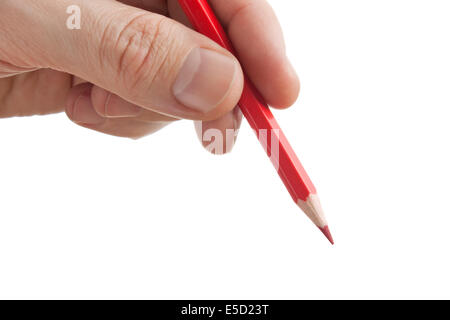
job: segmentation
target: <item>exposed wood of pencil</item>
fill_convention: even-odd
[[[325,236],[330,242],[331,244],[335,244],[333,239],[326,220],[319,198],[317,194],[311,194],[306,201],[299,199],[297,202],[298,205],[302,210],[310,219],[322,232]]]

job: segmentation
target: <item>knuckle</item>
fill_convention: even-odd
[[[126,25],[119,29],[114,46],[114,63],[118,77],[123,83],[125,89],[131,94],[138,94],[143,91],[143,86],[151,86],[153,81],[161,71],[169,55],[172,38],[172,25],[167,18],[160,16],[149,16],[147,13],[134,18]]]

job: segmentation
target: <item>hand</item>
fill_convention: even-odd
[[[0,104],[0,117],[22,116],[60,112],[64,110],[72,121],[84,127],[117,136],[138,138],[154,132],[177,119],[195,119],[199,138],[209,128],[238,130],[242,116],[236,106],[242,92],[243,74],[237,59],[214,42],[186,27],[189,23],[176,0],[57,0],[2,0],[0,4]],[[285,47],[280,26],[270,6],[263,0],[210,0],[209,2],[227,30],[242,64],[248,75],[271,106],[281,108],[291,106],[299,94],[299,80],[285,54]],[[65,24],[69,16],[66,11],[71,4],[81,7],[81,29],[70,30]],[[232,145],[223,145],[223,151],[231,150]]]

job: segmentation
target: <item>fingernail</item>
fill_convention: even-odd
[[[203,144],[203,122],[201,121],[194,121],[194,125],[197,136],[201,143],[202,142]]]
[[[90,96],[87,92],[78,97],[74,104],[71,117],[72,121],[82,124],[89,124],[87,125],[99,124],[103,122],[104,118],[97,114],[92,105]]]
[[[234,114],[233,112],[234,118],[233,116],[234,121],[233,121],[235,133],[234,140],[235,144],[236,142],[241,124],[243,115],[242,112],[239,107],[236,107],[234,110]]]
[[[106,117],[112,117],[110,118],[119,117],[134,117],[138,115],[142,110],[141,108],[133,104],[128,102],[121,99],[117,96],[113,94],[109,93],[104,106],[105,110],[104,111]]]
[[[180,103],[188,107],[201,112],[206,113],[213,109],[223,101],[232,86],[237,70],[237,61],[230,57],[211,50],[196,48],[189,54],[180,71],[177,79],[173,87],[173,94]]]
[[[195,129],[198,137],[203,146],[212,153],[218,155],[231,152],[236,141],[242,117],[239,108],[234,109],[220,118],[215,120],[203,122],[204,121],[194,121]]]

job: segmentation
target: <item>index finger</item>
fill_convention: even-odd
[[[283,108],[292,105],[298,97],[300,86],[298,77],[286,55],[286,49],[283,34],[278,20],[271,6],[264,0],[209,0],[210,3],[227,32],[246,72],[269,104],[275,107]]]

